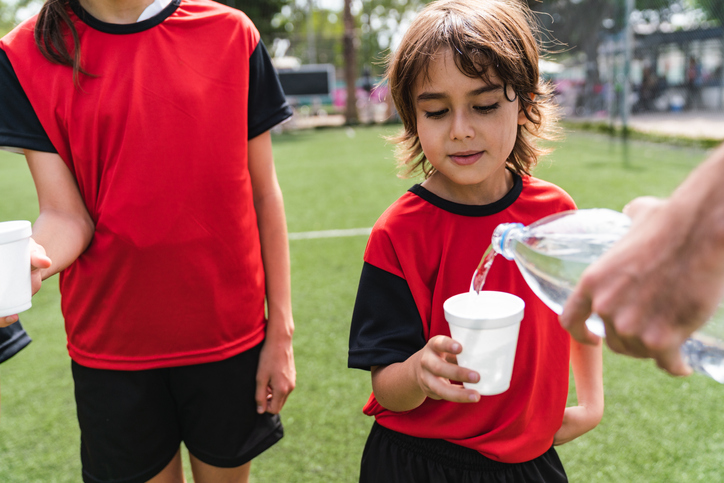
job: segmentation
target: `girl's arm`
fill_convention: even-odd
[[[595,345],[581,344],[572,339],[571,344],[571,353],[570,357],[575,383],[578,405],[565,408],[562,426],[554,436],[554,445],[564,444],[578,437],[597,426],[602,419],[604,407],[604,400],[602,366],[602,345],[600,341]]]
[[[457,402],[478,402],[481,396],[477,391],[465,388],[461,385],[451,383],[450,381],[470,382],[476,383],[480,378],[476,372],[456,365],[455,355],[461,353],[461,345],[449,337],[443,336],[435,336],[429,340],[425,347],[409,357],[406,361],[385,366],[372,366],[371,373],[373,390],[376,400],[387,409],[398,412],[411,410],[421,405],[427,397]]]
[[[40,289],[42,281],[68,267],[87,247],[93,237],[94,225],[80,194],[74,177],[58,154],[26,150],[24,151],[36,188],[39,204],[39,215],[33,226],[33,233],[31,241],[32,289],[34,294]],[[4,318],[3,325],[17,321],[17,315]]]
[[[260,356],[257,378],[256,400],[259,413],[267,412],[275,414],[279,413],[288,396],[294,388],[296,375],[292,345],[292,336],[294,329],[291,304],[290,261],[283,201],[281,190],[278,183],[273,162],[271,135],[268,131],[249,141],[249,170],[253,189],[254,205],[257,216],[265,275],[268,318],[265,341]]]

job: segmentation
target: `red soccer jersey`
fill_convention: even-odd
[[[376,223],[367,246],[362,281],[355,308],[350,346],[350,366],[362,368],[404,361],[434,335],[451,335],[443,311],[443,302],[453,295],[468,291],[473,274],[491,240],[493,230],[500,223],[519,222],[527,225],[550,214],[574,208],[574,203],[565,192],[551,184],[531,177],[517,178],[515,186],[501,201],[485,206],[460,205],[441,199],[418,185],[391,206]],[[475,450],[492,459],[508,463],[524,462],[538,457],[551,447],[554,435],[561,425],[568,394],[570,337],[560,326],[556,315],[533,294],[514,263],[499,256],[494,260],[484,289],[512,293],[522,298],[526,305],[520,331],[510,389],[499,395],[482,397],[479,403],[465,404],[429,399],[416,409],[400,413],[384,409],[372,395],[364,409],[366,414],[375,416],[378,423],[392,430],[418,437],[443,439]],[[377,291],[369,286],[378,282],[386,287]],[[397,280],[403,281],[409,289],[401,290]],[[413,345],[408,339],[415,339],[415,330],[421,333]],[[422,325],[417,330],[409,326],[411,322]]]
[[[265,327],[265,283],[247,159],[248,136],[262,133],[291,114],[284,100],[262,112],[249,112],[250,77],[267,75],[254,70],[253,58],[262,48],[257,30],[243,13],[209,0],[186,0],[173,2],[157,17],[132,25],[104,24],[74,5],[71,17],[79,33],[84,69],[93,76],[80,75],[80,87],[75,87],[71,68],[51,63],[42,56],[33,39],[34,17],[3,38],[0,44],[50,141],[75,177],[96,229],[91,245],[59,278],[70,356],[81,365],[105,369],[144,369],[202,363],[223,359],[253,347],[263,340]]]

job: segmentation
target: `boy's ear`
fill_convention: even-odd
[[[524,107],[523,103],[519,103],[521,104],[518,115],[518,125],[524,125],[528,120],[526,116],[526,111],[529,112],[532,106],[528,105],[527,107]],[[531,101],[535,99],[535,93],[529,93],[528,96],[530,97]]]

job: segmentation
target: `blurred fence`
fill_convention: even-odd
[[[543,73],[556,84],[559,102],[568,116],[620,119],[643,114],[688,112],[695,113],[724,113],[724,30],[719,19],[724,19],[724,2],[706,4],[706,8],[691,2],[684,4],[675,3],[659,10],[637,10],[633,1],[626,10],[626,0],[615,2],[611,17],[624,18],[619,28],[600,28],[595,41],[595,54],[586,54],[580,46],[572,45],[559,64]],[[557,28],[554,21],[550,28],[552,35],[556,36],[557,29],[564,29],[566,21],[577,21],[564,16]],[[582,0],[591,8],[597,8],[600,0]]]

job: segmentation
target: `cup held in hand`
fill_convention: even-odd
[[[482,395],[496,395],[504,392],[509,388],[514,362],[520,324],[523,317],[525,304],[521,298],[504,292],[482,291],[478,293],[472,291],[456,295],[445,301],[443,307],[450,329],[452,338],[462,344],[462,352],[456,356],[459,366],[474,370],[480,374],[480,381],[476,383],[463,383],[466,388],[477,390]]]
[[[32,297],[30,255],[30,237],[32,233],[31,223],[27,221],[9,221],[0,223],[0,317],[3,317],[16,314],[30,308]]]

